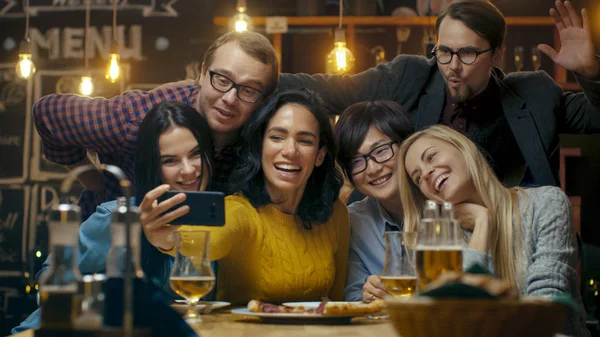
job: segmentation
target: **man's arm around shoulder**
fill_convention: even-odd
[[[332,113],[339,114],[348,106],[357,102],[368,100],[398,100],[397,94],[404,92],[413,84],[411,79],[428,77],[431,67],[424,57],[401,55],[388,63],[376,66],[355,75],[331,75],[317,74],[313,75],[303,74],[281,74],[280,79],[279,90],[307,88],[318,92],[326,102],[327,107]],[[400,97],[399,104],[403,103]]]

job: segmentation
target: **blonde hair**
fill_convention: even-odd
[[[408,149],[420,138],[427,137],[443,141],[456,147],[462,155],[464,159],[475,189],[488,211],[489,217],[491,251],[495,270],[501,278],[511,283],[514,287],[518,287],[522,280],[523,271],[521,267],[521,245],[519,203],[519,195],[520,188],[505,188],[497,178],[484,157],[473,142],[461,134],[448,127],[440,125],[435,125],[413,134],[404,141],[399,150],[398,163],[400,192],[403,208],[405,228],[410,231],[416,230],[422,214],[425,198],[419,187],[414,184],[406,170],[405,161]]]

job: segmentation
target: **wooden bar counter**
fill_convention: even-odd
[[[241,337],[250,336],[273,337],[303,337],[308,336],[331,337],[369,337],[373,336],[382,337],[398,337],[391,324],[386,320],[371,320],[364,318],[354,318],[352,324],[340,325],[313,325],[277,324],[266,324],[261,322],[260,319],[252,317],[244,317],[232,314],[226,309],[214,313],[202,315],[203,322],[191,325],[200,337]],[[28,330],[15,335],[13,337],[34,337],[33,330]]]
[[[244,336],[281,337],[319,336],[326,337],[365,337],[369,336],[386,337],[398,337],[388,320],[371,320],[364,318],[354,318],[351,325],[313,325],[277,324],[267,324],[263,323],[257,318],[247,318],[225,312],[216,314],[202,315],[203,323],[195,324],[193,327],[201,337],[240,337]]]
[[[273,337],[303,337],[307,336],[330,337],[400,337],[393,328],[389,320],[372,320],[365,318],[353,318],[352,324],[340,325],[324,325],[266,324],[261,322],[258,318],[233,315],[226,309],[214,313],[202,315],[203,322],[192,326],[200,337],[246,337],[250,336]],[[16,337],[34,337],[33,330],[29,330],[12,336]],[[566,336],[558,334],[554,337],[566,337]]]

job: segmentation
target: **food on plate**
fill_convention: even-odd
[[[327,315],[356,314],[367,314],[379,312],[383,309],[383,300],[375,300],[369,303],[359,302],[329,302],[325,305],[324,314]]]
[[[248,308],[251,312],[274,313],[299,313],[318,314],[322,314],[324,310],[325,304],[328,302],[324,301],[315,309],[310,309],[303,306],[290,307],[282,305],[278,305],[260,301],[258,300],[251,300],[248,304]]]
[[[356,314],[365,314],[378,312],[383,309],[383,300],[377,300],[370,303],[356,302],[330,302],[324,301],[316,308],[307,308],[302,305],[293,307],[289,306],[273,304],[256,300],[251,300],[248,304],[248,308],[250,312],[273,313],[295,313],[314,314],[333,315]]]

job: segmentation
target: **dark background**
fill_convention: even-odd
[[[4,220],[5,214],[25,209],[29,210],[28,220],[21,214],[18,227],[8,233],[0,231],[0,249],[20,251],[22,241],[17,238],[27,234],[27,264],[23,261],[21,269],[0,259],[0,289],[16,289],[20,292],[30,283],[27,277],[2,277],[2,271],[16,271],[31,278],[39,259],[34,258],[35,251],[40,250],[45,254],[44,244],[35,235],[36,228],[41,234],[38,218],[41,186],[47,185],[56,190],[62,168],[46,163],[33,150],[36,143],[35,130],[26,119],[29,109],[27,98],[35,100],[34,79],[30,83],[15,79],[13,68],[0,68],[0,192],[11,199],[0,204],[0,220]],[[213,23],[213,16],[231,16],[235,10],[235,0],[210,1],[206,0],[179,0],[172,3],[178,17],[154,16],[144,17],[141,10],[118,10],[118,26],[125,26],[126,46],[132,42],[127,39],[131,25],[139,25],[142,29],[142,60],[123,60],[130,68],[130,73],[123,86],[148,89],[158,84],[186,78],[185,65],[202,59],[203,53],[213,40],[226,31],[227,27],[216,27]],[[600,247],[600,227],[597,214],[600,197],[597,190],[600,184],[600,135],[562,135],[561,142],[562,147],[580,147],[583,157],[567,159],[567,194],[582,196],[582,237],[584,242]],[[333,46],[332,27],[290,27],[289,32],[282,37],[282,72],[325,72],[325,58]],[[338,2],[333,0],[248,0],[249,16],[338,15]],[[388,61],[395,57],[398,46],[395,28],[377,27],[357,27],[354,55],[356,59],[356,71],[362,71],[375,64],[371,49],[379,45],[384,47]],[[514,46],[523,46],[525,50],[525,70],[531,70],[531,47],[541,43],[552,44],[553,30],[548,27],[509,27],[507,40],[504,70],[510,72],[516,70],[512,61]],[[25,20],[22,16],[22,0],[17,0],[17,5],[0,16],[0,64],[17,62],[18,44],[25,32]],[[43,34],[52,28],[59,28],[62,36],[66,27],[83,28],[85,24],[85,11],[42,12],[30,18],[30,25]],[[390,15],[394,8],[404,6],[417,10],[417,0],[345,0],[345,15]],[[547,16],[549,8],[555,3],[551,0],[492,0],[508,16]],[[40,49],[34,60],[38,71],[59,70],[82,70],[85,62],[80,58],[50,60],[48,50]],[[0,334],[4,335],[9,327],[20,320],[21,311],[27,313],[29,309],[10,301],[15,292],[0,291],[0,314],[8,312],[7,321],[0,319]],[[585,6],[589,9],[595,41],[600,52],[600,0],[573,0],[577,9]],[[413,28],[407,42],[402,44],[402,53],[423,54],[425,38],[422,28]],[[108,9],[92,9],[90,25],[97,27],[112,26],[112,12]],[[42,76],[41,95],[53,92],[56,77]],[[89,61],[90,68],[102,73],[107,61],[97,56]],[[111,96],[119,92],[119,88],[106,84],[100,92],[103,96]],[[553,75],[553,61],[543,56],[542,69]],[[170,1],[158,0],[155,12],[164,13],[161,7]],[[158,41],[169,41],[169,47],[163,50],[156,48]],[[31,5],[52,3],[52,0],[31,0]],[[148,4],[151,0],[128,0],[129,4]],[[23,189],[31,189],[30,197],[20,200]],[[21,140],[16,146],[5,139],[12,136]],[[0,14],[5,2],[0,0]],[[31,171],[34,166],[40,169]]]

